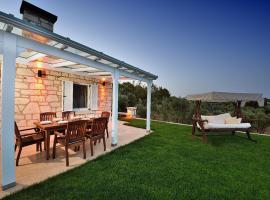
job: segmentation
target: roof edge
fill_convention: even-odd
[[[120,66],[125,67],[129,69],[134,70],[146,75],[148,79],[157,80],[158,76],[126,63],[110,56],[91,48],[85,45],[79,43],[68,38],[47,30],[41,27],[35,25],[28,22],[15,17],[15,16],[11,14],[7,14],[1,11],[0,12],[0,21],[28,31],[47,37],[53,40],[55,40],[61,43],[90,54],[96,56],[114,63],[119,65]]]

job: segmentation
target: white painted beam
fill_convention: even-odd
[[[55,56],[72,62],[77,63],[101,70],[106,71],[113,73],[115,69],[115,67],[98,62],[82,56],[63,50],[44,44],[38,42],[33,40],[16,35],[17,39],[17,47],[29,49],[33,49],[33,51],[34,51],[52,56]],[[119,70],[120,74],[126,77],[137,80],[145,82],[147,82],[149,79],[137,75],[131,72],[128,72],[123,70]],[[1,39],[1,35],[4,31],[0,30],[0,41]],[[11,34],[13,33],[8,33]]]
[[[120,74],[123,76],[133,79],[145,82],[148,82],[149,80],[143,77],[141,77],[139,76],[125,71],[119,70]]]
[[[110,75],[110,73],[108,72],[85,72],[88,73],[90,75],[96,76],[103,75]]]
[[[14,154],[14,112],[15,84],[16,62],[16,36],[8,33],[4,33],[3,44],[3,63],[1,77],[2,104],[2,134],[1,143],[2,149],[1,154],[2,152],[2,186],[3,190],[7,189],[11,187],[15,186],[15,177]]]
[[[119,79],[119,71],[117,70],[116,69],[112,75],[113,81],[113,88],[112,111],[112,144],[110,145],[115,146],[116,146],[118,142],[118,101]]]
[[[76,65],[76,63],[69,61],[66,61],[58,63],[54,64],[51,64],[51,67],[55,68],[67,66]]]
[[[113,73],[114,69],[114,68],[104,64],[94,61],[82,56],[63,50],[58,49],[54,47],[31,40],[27,38],[24,38],[20,36],[17,36],[17,47],[27,48],[32,49],[35,51],[46,54],[51,56],[55,56],[66,60],[84,65]]]
[[[147,84],[147,113],[146,124],[146,128],[147,132],[150,132],[151,130],[151,95],[152,85],[152,81],[148,81]]]
[[[37,60],[46,56],[48,55],[42,53],[38,53],[32,56],[30,56],[30,57],[25,59],[27,63]]]
[[[100,71],[100,70],[93,68],[89,67],[85,67],[87,68],[80,68],[72,69],[72,71],[78,71],[76,72],[85,71]]]

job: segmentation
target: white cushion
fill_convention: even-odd
[[[220,124],[210,123],[206,123],[204,126],[204,127],[206,130],[209,129],[246,129],[251,127],[251,124],[249,123],[232,124]],[[199,126],[197,122],[198,129],[199,128],[201,127]]]
[[[203,120],[207,120],[209,124],[210,123],[221,124],[225,124],[225,120],[226,118],[230,118],[231,117],[230,113],[224,113],[226,114],[215,115],[211,116],[201,115],[201,119]],[[203,123],[206,124],[207,124],[207,122]]]
[[[223,119],[218,117],[219,116],[203,116],[202,114],[201,119],[203,120],[207,120],[209,124],[210,123],[215,123],[219,124],[219,123],[223,124],[224,122],[224,120]],[[207,123],[206,121],[205,124]]]
[[[217,115],[218,117],[223,119],[225,123],[225,119],[230,118],[231,118],[231,117],[230,113],[225,113],[223,114]]]
[[[225,119],[225,124],[240,124],[242,120],[242,118],[232,117]]]

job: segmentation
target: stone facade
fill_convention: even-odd
[[[74,82],[79,83],[89,84],[98,83],[98,111],[86,111],[78,114],[92,115],[97,116],[103,111],[107,111],[111,112],[112,88],[111,83],[106,83],[105,87],[96,79],[92,79],[88,77],[72,74],[60,72],[56,71],[46,70],[46,77],[42,78],[37,78],[37,67],[33,67],[20,64],[17,64],[16,68],[15,91],[15,119],[17,123],[20,128],[33,126],[33,122],[39,120],[39,114],[42,112],[47,112],[51,111],[56,112],[58,116],[61,116],[62,106],[62,81],[66,80]]]

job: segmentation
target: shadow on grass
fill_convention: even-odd
[[[255,144],[257,143],[247,138],[246,134],[238,133],[234,135],[233,135],[230,133],[214,133],[212,134],[207,134],[207,144],[211,144],[210,145],[219,147],[219,146],[236,145],[240,147],[249,144]]]

